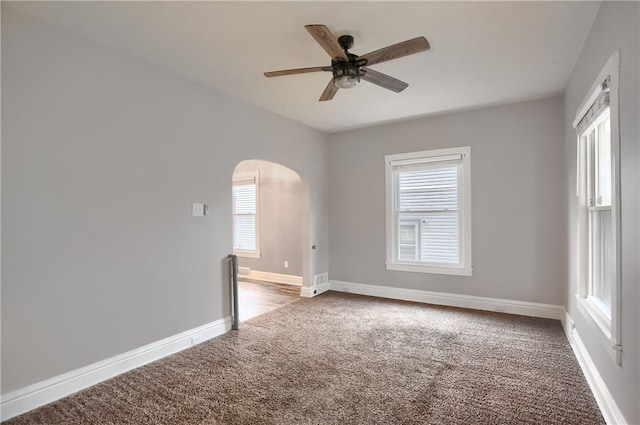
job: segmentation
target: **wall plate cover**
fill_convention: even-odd
[[[200,203],[193,203],[192,208],[192,216],[196,217],[197,216],[205,216],[206,214],[206,204]]]

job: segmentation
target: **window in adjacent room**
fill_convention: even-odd
[[[256,258],[260,258],[259,226],[258,213],[259,191],[259,174],[257,170],[254,172],[243,172],[234,174],[232,190],[233,196],[233,241],[234,253],[239,256]]]
[[[577,152],[577,192],[579,203],[579,230],[578,234],[579,264],[578,307],[600,330],[606,344],[614,349],[608,351],[616,357],[616,361],[620,362],[619,296],[619,251],[618,246],[620,238],[619,205],[619,138],[617,102],[617,69],[618,57],[616,52],[601,73],[576,117],[574,124],[577,134],[578,145]]]
[[[392,270],[471,276],[471,216],[470,193],[470,147],[455,148],[389,155],[385,156],[386,167],[387,243],[387,269]]]

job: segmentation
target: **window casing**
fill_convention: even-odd
[[[618,75],[619,57],[616,51],[604,67],[579,110],[573,123],[577,134],[577,156],[578,234],[578,285],[577,304],[579,311],[591,321],[601,342],[616,363],[621,364],[620,291],[620,203],[618,97]]]
[[[470,147],[455,148],[389,155],[385,156],[386,169],[387,255],[386,267],[390,270],[471,276],[471,214],[470,191]]]
[[[259,171],[253,172],[244,172],[234,173],[232,189],[233,199],[233,253],[242,257],[260,258],[259,217]]]

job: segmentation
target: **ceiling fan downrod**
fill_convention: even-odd
[[[360,81],[361,74],[360,71],[360,67],[356,60],[357,56],[348,52],[351,47],[353,47],[354,39],[351,35],[341,35],[337,40],[344,52],[348,60],[338,58],[332,59],[333,82],[336,87],[344,89],[355,87]]]

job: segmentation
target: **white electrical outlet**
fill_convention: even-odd
[[[289,265],[288,261],[284,261],[284,267],[287,268],[289,267]]]

